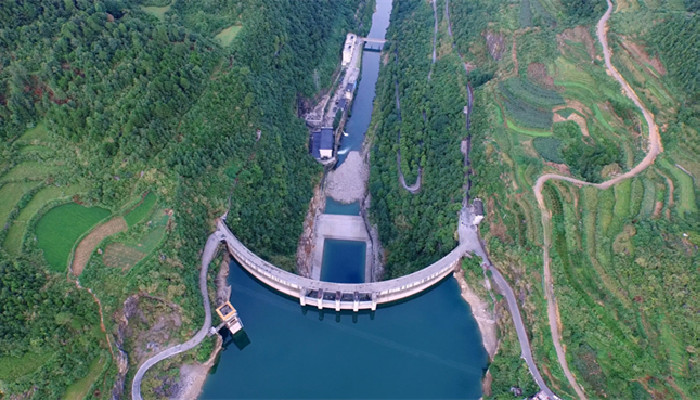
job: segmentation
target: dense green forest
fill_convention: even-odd
[[[465,75],[456,54],[443,55],[435,64],[430,81],[427,76],[431,66],[434,17],[432,8],[427,2],[411,2],[395,3],[387,36],[392,42],[386,53],[388,62],[383,66],[378,80],[376,105],[370,134],[373,138],[372,161],[369,189],[373,199],[371,213],[378,226],[380,238],[387,251],[386,278],[394,278],[423,268],[451,251],[456,244],[454,234],[457,224],[457,214],[463,198],[462,186],[464,181],[463,157],[460,151],[460,142],[466,134],[463,107],[466,103],[466,83],[455,78]],[[399,185],[396,158],[400,146],[403,172],[409,184],[415,180],[418,166],[424,167],[421,191],[413,196]],[[401,102],[401,120],[398,119],[397,94]],[[401,141],[396,140],[401,130]]]
[[[438,60],[431,81],[426,80],[432,48],[433,15],[429,2],[401,1],[394,9],[388,37],[394,40],[386,52],[377,87],[370,189],[373,197],[372,214],[387,250],[387,276],[392,277],[424,267],[454,245],[454,232],[464,170],[458,144],[466,134],[461,107],[466,104],[464,72],[454,50],[464,54],[469,79],[475,89],[475,105],[471,119],[473,183],[470,195],[484,199],[488,215],[480,227],[494,265],[506,276],[521,300],[521,310],[537,363],[548,385],[562,398],[575,397],[554,352],[542,286],[542,245],[546,234],[531,186],[542,173],[566,175],[599,183],[638,164],[646,152],[646,126],[637,107],[620,92],[619,84],[607,75],[594,27],[606,9],[606,1],[533,0],[505,1],[449,1],[455,49],[451,44],[445,20],[447,1],[438,1]],[[661,130],[664,152],[644,173],[605,191],[562,183],[548,183],[544,191],[546,207],[553,212],[550,255],[568,365],[589,398],[692,398],[698,395],[693,379],[697,358],[694,340],[698,327],[692,312],[697,309],[695,267],[699,258],[698,187],[693,178],[700,175],[697,86],[699,59],[697,45],[697,7],[693,1],[665,0],[656,3],[634,1],[614,2],[608,33],[614,63],[653,114]],[[537,392],[520,354],[517,339],[502,298],[493,305],[499,320],[500,348],[489,368],[493,379],[484,397],[513,399],[512,387],[520,387],[526,397]],[[424,186],[415,196],[402,189],[397,178],[396,152],[400,147],[405,180],[412,182],[418,165],[423,167]],[[401,99],[401,121],[396,108],[396,91]],[[480,272],[466,275],[479,280]]]
[[[230,208],[229,225],[252,250],[293,271],[294,253],[313,185],[322,171],[306,152],[307,131],[295,108],[300,98],[311,98],[330,83],[346,31],[368,25],[371,1],[318,2],[296,1],[100,1],[68,0],[64,1],[8,1],[0,9],[0,159],[1,189],[27,191],[9,206],[0,246],[0,332],[0,393],[45,399],[62,397],[69,386],[97,366],[95,379],[86,384],[87,397],[100,397],[111,391],[117,369],[109,354],[116,351],[117,319],[128,296],[144,292],[178,308],[184,324],[169,340],[174,343],[198,330],[202,312],[197,283],[198,255],[215,218]],[[115,216],[128,214],[143,193],[157,193],[158,207],[144,213],[166,213],[165,222],[154,232],[153,220],[128,218],[130,231],[114,238],[113,243],[142,243],[152,250],[133,268],[121,271],[109,266],[109,259],[93,256],[79,282],[102,300],[107,337],[101,332],[96,301],[62,274],[50,273],[40,249],[32,240],[37,221],[53,206],[70,200],[103,207]],[[143,345],[127,338],[123,345],[128,354]],[[28,231],[22,236],[12,236],[15,224]],[[230,45],[222,46],[219,34],[229,34]],[[140,360],[130,357],[130,375]],[[21,251],[14,255],[8,242]]]

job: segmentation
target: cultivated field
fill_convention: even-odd
[[[521,0],[516,7],[506,2],[477,2],[470,10],[490,7],[489,29],[506,37],[507,53],[497,62],[488,54],[473,53],[470,61],[484,69],[492,65],[494,78],[476,93],[474,124],[474,194],[486,200],[488,215],[481,227],[495,265],[505,273],[525,301],[523,317],[529,330],[535,356],[546,380],[560,397],[577,397],[557,359],[549,328],[542,287],[542,245],[551,237],[551,264],[554,291],[559,313],[557,321],[569,368],[588,398],[698,397],[692,371],[696,358],[692,344],[699,327],[691,311],[698,308],[695,270],[700,242],[697,231],[698,186],[693,177],[700,177],[700,166],[697,161],[698,133],[692,119],[680,120],[678,111],[689,101],[665,73],[669,67],[646,47],[640,27],[659,24],[661,5],[629,1],[618,4],[625,12],[613,14],[608,24],[612,63],[632,87],[660,128],[664,152],[641,174],[602,191],[565,182],[548,182],[543,189],[546,208],[552,212],[551,227],[543,227],[531,188],[541,174],[552,173],[597,183],[620,175],[638,165],[648,150],[648,127],[638,107],[624,95],[619,84],[606,72],[601,49],[592,28],[603,12],[575,25],[561,18],[565,11],[560,3],[547,0]],[[512,353],[513,361],[495,359],[494,394],[505,395],[522,370],[512,368],[518,355],[507,341],[514,337],[503,322],[504,357]],[[464,48],[477,49],[485,38],[475,34]],[[468,19],[461,5],[451,2],[451,12]],[[557,26],[546,21],[556,18]]]
[[[52,201],[72,196],[82,192],[86,189],[80,185],[59,186],[52,186],[45,187],[38,191],[31,199],[26,206],[22,208],[17,217],[13,220],[3,244],[4,248],[10,253],[14,255],[19,255],[24,237],[30,220],[44,207]]]
[[[72,271],[77,277],[81,274],[96,247],[107,237],[127,230],[127,224],[123,217],[116,217],[95,227],[80,241],[75,249],[72,262]]]
[[[73,203],[68,203],[51,209],[38,220],[36,227],[36,234],[38,245],[42,251],[52,270],[58,272],[65,271],[68,259],[78,239],[87,232],[97,223],[110,215],[110,211],[100,207],[86,207]]]

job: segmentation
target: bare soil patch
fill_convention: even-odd
[[[585,106],[584,104],[577,100],[566,99],[566,105],[561,105],[553,107],[553,113],[563,109],[568,108],[572,108],[578,112],[584,115],[591,115],[591,111],[589,107]]]
[[[656,201],[654,210],[653,215],[654,218],[658,218],[660,216],[662,208],[663,208],[663,202],[661,201]]]
[[[513,36],[511,52],[512,59],[514,66],[514,75],[516,75],[517,77],[519,66],[517,56],[517,34],[514,34]]]
[[[89,260],[95,247],[107,237],[126,230],[127,228],[127,222],[121,217],[116,217],[96,227],[86,236],[82,239],[76,248],[74,255],[72,266],[72,270],[75,275],[79,276]]]
[[[589,137],[590,135],[585,119],[579,115],[575,113],[571,113],[567,118],[565,118],[555,112],[553,120],[554,122],[573,121],[578,125],[584,137]]]
[[[105,247],[103,255],[103,261],[106,266],[115,268],[119,268],[125,271],[131,268],[144,258],[146,254],[138,250],[120,243],[112,243]]]
[[[565,175],[570,176],[571,174],[569,168],[566,164],[560,164],[549,162],[545,162],[545,165],[549,166],[556,169],[559,173]]]
[[[501,32],[495,32],[488,30],[481,34],[486,40],[488,51],[492,58],[496,61],[500,60],[505,50],[504,36]]]
[[[636,61],[643,65],[651,65],[658,74],[663,75],[667,75],[667,70],[662,64],[660,60],[656,57],[652,59],[648,54],[643,47],[631,41],[629,37],[621,36],[621,43],[622,47],[630,53]]]
[[[596,54],[594,41],[587,27],[583,26],[577,26],[577,27],[564,30],[561,35],[557,35],[557,40],[560,48],[564,48],[568,47],[564,41],[570,41],[582,43],[591,59],[594,62]]]
[[[541,63],[532,63],[528,65],[527,71],[527,75],[528,79],[539,84],[544,87],[548,89],[554,89],[554,81],[553,77],[549,76],[547,73],[545,65]]]

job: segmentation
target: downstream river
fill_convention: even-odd
[[[244,324],[244,334],[228,341],[204,387],[201,399],[242,398],[275,398],[371,398],[375,399],[446,398],[476,399],[481,397],[481,378],[488,360],[476,322],[468,306],[461,297],[458,284],[450,277],[427,292],[405,301],[388,306],[380,306],[376,312],[322,312],[312,307],[301,308],[297,300],[281,295],[258,282],[233,261],[230,268],[231,300]],[[361,149],[365,132],[369,126],[379,67],[379,52],[363,52],[361,78],[346,130],[350,134],[341,141],[340,152]],[[341,282],[362,282],[364,278],[364,242],[326,241],[322,280]],[[391,10],[391,0],[378,0],[369,37],[384,38]],[[359,204],[346,205],[329,202],[325,213],[359,215]]]
[[[351,108],[351,116],[344,127],[349,136],[341,138],[338,154],[338,166],[345,160],[348,151],[361,151],[366,131],[370,124],[376,85],[380,63],[380,52],[364,51],[362,55],[362,61],[360,81]],[[390,0],[377,0],[376,9],[373,15],[371,29],[367,37],[378,39],[384,39],[389,24],[392,5]]]

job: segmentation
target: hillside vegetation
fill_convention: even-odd
[[[605,1],[550,0],[492,1],[449,2],[456,49],[463,54],[475,92],[475,105],[471,121],[473,182],[470,196],[483,198],[488,215],[480,227],[494,265],[508,278],[518,297],[536,361],[548,385],[562,398],[576,397],[555,355],[544,298],[542,246],[550,238],[553,278],[567,363],[588,398],[698,398],[696,379],[697,290],[700,237],[697,178],[700,174],[698,129],[697,70],[700,60],[693,35],[697,35],[697,6],[678,0],[615,2],[608,28],[613,63],[654,116],[662,135],[663,151],[654,164],[633,179],[623,181],[604,191],[551,180],[544,188],[545,207],[553,213],[551,231],[544,229],[532,188],[537,178],[547,172],[599,183],[629,170],[641,161],[647,149],[647,127],[638,108],[621,92],[619,83],[606,74],[601,47],[595,36],[595,25],[606,9]],[[437,1],[440,29],[435,84],[425,82],[432,30],[431,4],[420,1],[401,2],[393,13],[389,36],[399,42],[388,51],[378,84],[372,176],[373,214],[387,249],[388,276],[421,269],[453,246],[463,173],[458,140],[466,135],[461,107],[466,104],[464,72],[451,47],[444,20],[446,1]],[[507,315],[500,320],[501,347],[490,368],[493,379],[487,398],[512,398],[511,386],[522,387],[524,396],[537,392],[519,353],[516,335]],[[416,196],[401,190],[396,177],[396,131],[400,125],[404,175],[423,165],[424,187]],[[395,114],[394,83],[398,78],[403,123],[399,124]],[[496,308],[506,314],[503,303],[497,299]],[[440,69],[451,71],[440,77]]]
[[[198,255],[215,218],[228,209],[231,229],[257,253],[291,270],[295,268],[294,254],[311,191],[322,170],[306,152],[307,131],[296,110],[298,100],[311,98],[329,84],[346,32],[365,24],[369,2],[243,1],[158,1],[114,0],[93,2],[70,0],[6,2],[0,9],[0,194],[0,275],[0,394],[42,399],[85,393],[88,398],[103,398],[125,387],[117,379],[116,353],[122,348],[128,356],[127,385],[135,367],[153,352],[148,342],[164,347],[193,335],[203,316],[197,282]],[[76,286],[66,268],[75,245],[98,221],[110,216],[126,218],[129,230],[107,238],[96,248]],[[176,363],[163,363],[152,375],[147,393],[158,398],[172,395]],[[194,360],[194,351],[176,361]],[[104,318],[104,333],[100,327],[100,310]]]

